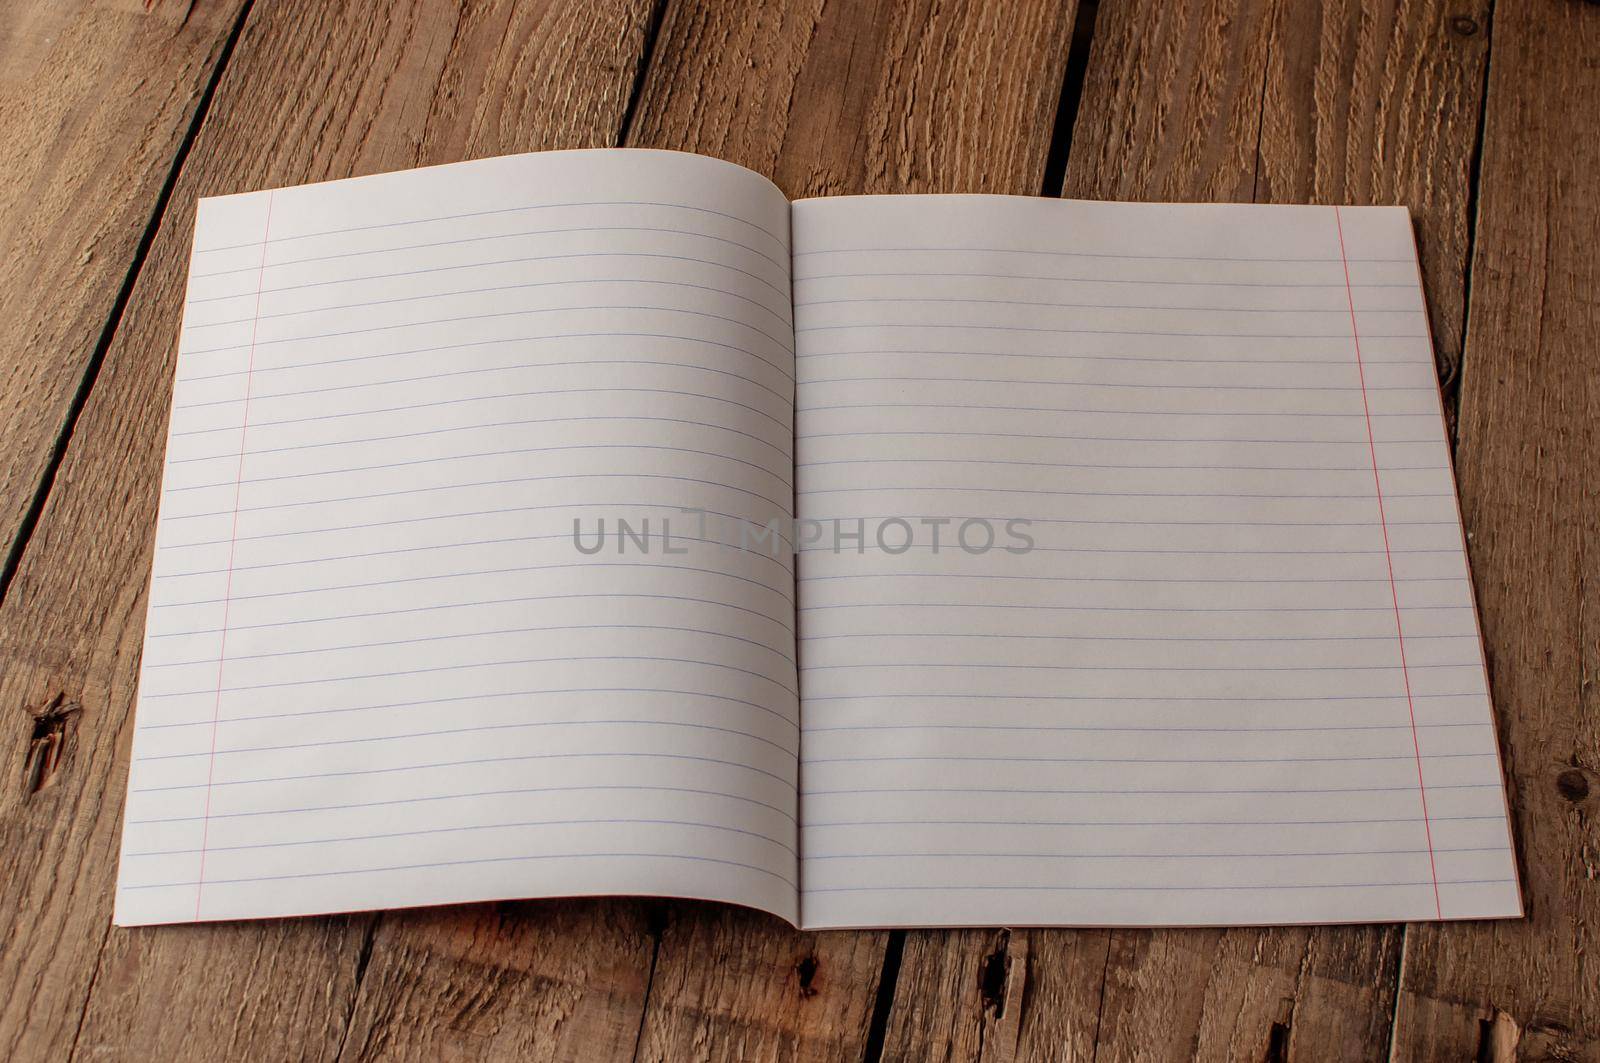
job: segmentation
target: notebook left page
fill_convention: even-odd
[[[791,566],[788,557],[722,545],[693,511],[764,526],[791,514],[793,372],[788,203],[770,182],[730,164],[679,153],[602,150],[525,155],[200,201],[160,504],[115,917],[119,925],[259,917],[538,896],[632,894],[708,897],[796,918],[796,707]]]

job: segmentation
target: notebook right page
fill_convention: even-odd
[[[975,196],[833,198],[794,204],[800,668],[802,680],[802,918],[805,926],[1256,924],[1519,916],[1521,910],[1480,640],[1409,219],[1404,209],[1118,204]]]

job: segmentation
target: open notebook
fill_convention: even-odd
[[[606,150],[520,155],[200,202],[162,491],[116,908],[124,926],[562,895],[637,894],[709,898],[761,908],[799,925],[1247,924],[1517,916],[1520,905],[1479,636],[1408,215],[1403,209],[1094,203],[986,196],[786,197],[758,174],[692,154]]]

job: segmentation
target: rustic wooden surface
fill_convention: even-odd
[[[0,183],[0,400],[0,563],[9,571],[38,493],[71,418],[76,397],[106,336],[142,243],[165,207],[164,188],[181,159],[186,133],[200,112],[242,11],[245,0],[217,0],[192,8],[183,1],[105,3],[94,0],[16,0],[0,6],[0,128],[3,132],[5,169]]]
[[[1600,6],[1569,0],[794,0],[786,5],[729,0],[339,0],[7,0],[0,4],[0,235],[0,713],[0,845],[0,1054],[12,1059],[1301,1059],[1600,1060],[1600,696],[1600,489],[1600,264]],[[111,930],[109,915],[159,469],[193,202],[198,196],[517,151],[621,144],[702,151],[766,172],[793,196],[860,192],[981,191],[1101,198],[1406,203],[1416,216],[1440,372],[1458,419],[1457,464],[1507,767],[1529,917],[1521,922],[1277,930],[798,933],[767,917],[719,906],[648,901],[535,902],[238,925]]]

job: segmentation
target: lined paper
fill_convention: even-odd
[[[993,197],[854,197],[789,203],[760,176],[698,156],[646,151],[547,152],[200,202],[153,567],[116,913],[120,925],[329,912],[506,898],[607,894],[702,897],[758,907],[805,926],[1238,924],[1478,918],[1521,912],[1485,673],[1409,219],[1402,209],[1095,204]]]
[[[499,898],[609,893],[697,896],[754,905],[795,920],[797,711],[791,561],[700,540],[684,506],[763,524],[791,513],[793,371],[787,203],[771,183],[734,166],[680,153],[603,151],[518,156],[200,202],[180,351],[149,608],[116,913],[120,925],[337,911]],[[651,551],[620,550],[619,516],[654,536]],[[574,519],[595,542],[600,519],[610,528],[605,551],[587,555],[574,547]]]
[[[1520,913],[1484,669],[1409,222],[1403,209],[1132,205],[939,195],[808,200],[793,205],[797,389],[797,515],[824,528],[799,556],[804,925],[1239,924],[1487,917]],[[971,519],[986,519],[998,535],[993,550],[963,550],[956,532]],[[1006,527],[1015,518],[1034,545],[1025,553]]]

